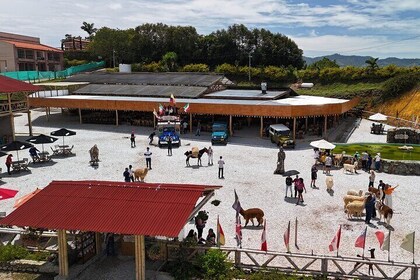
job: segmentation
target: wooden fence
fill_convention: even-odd
[[[419,266],[416,264],[390,261],[390,262],[375,259],[365,258],[364,259],[345,256],[338,256],[340,257],[292,253],[266,252],[255,250],[226,247],[221,247],[220,250],[226,252],[229,258],[234,264],[238,268],[257,270],[274,270],[286,273],[294,273],[304,275],[317,275],[327,277],[334,277],[338,279],[343,279],[347,278],[352,279],[408,279],[415,280],[419,279]],[[167,243],[165,247],[167,252],[162,252],[168,262],[176,258],[176,252],[180,246],[176,244]],[[212,247],[200,246],[188,248],[189,251],[188,258],[192,259],[199,254],[203,254]],[[369,268],[372,268],[372,275],[369,274]]]

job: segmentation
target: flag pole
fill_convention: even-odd
[[[414,251],[415,247],[414,249],[415,245],[415,230],[413,233],[413,264],[415,264],[415,249]]]
[[[365,231],[363,245],[363,249],[362,258],[364,259],[365,246],[367,235],[367,227],[366,225]]]
[[[390,245],[391,235],[391,231],[389,228],[388,243],[388,262],[390,262]]]
[[[340,235],[340,237],[338,241],[337,251],[336,256],[339,257],[339,244],[341,237],[341,224],[339,229]]]
[[[217,240],[216,243],[217,241],[217,246],[220,250],[220,236],[219,221],[219,215],[217,215],[217,233],[215,234],[217,234],[216,238],[217,236]]]
[[[295,247],[299,248],[298,247],[297,242],[297,235],[298,221],[296,216],[295,225]],[[290,222],[289,220],[289,224],[290,226]]]

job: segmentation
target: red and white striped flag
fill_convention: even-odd
[[[267,248],[266,231],[266,220],[264,220],[263,233],[262,231],[261,240],[261,251],[263,251],[267,252]]]
[[[365,248],[366,236],[367,231],[367,227],[366,225],[365,230],[362,231],[361,235],[357,238],[355,243],[355,247],[363,248],[363,249]]]
[[[329,246],[329,251],[338,251],[340,245],[341,235],[341,224],[337,232]]]
[[[217,246],[220,247],[221,245],[225,245],[225,237],[224,232],[219,221],[219,215],[217,218]]]
[[[290,221],[289,221],[287,229],[284,234],[284,241],[286,248],[287,252],[290,252]]]

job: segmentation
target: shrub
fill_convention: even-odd
[[[12,245],[7,245],[5,246],[1,246],[0,249],[0,261],[4,262],[6,261],[10,261],[18,259],[22,259],[26,257],[28,255],[28,251],[24,248],[22,246]]]
[[[224,64],[216,66],[215,72],[219,73],[230,74],[237,74],[237,68],[233,65],[226,63],[224,63]]]
[[[397,97],[399,95],[414,88],[417,84],[419,80],[419,74],[415,73],[409,73],[405,74],[401,74],[394,77],[386,81],[383,86],[383,92],[384,90],[383,98],[386,99]]]
[[[188,259],[191,252],[190,246],[194,245],[195,247],[196,242],[192,243],[182,242],[176,252],[175,259],[173,262],[169,263],[167,269],[174,278],[175,280],[179,280],[190,279],[199,275],[199,268],[197,263],[195,259]]]
[[[210,70],[208,65],[206,64],[188,64],[181,68],[180,72],[209,72]]]
[[[204,279],[226,279],[233,264],[227,261],[227,255],[219,249],[209,249],[206,253],[199,258],[199,265],[202,270],[203,275],[202,275]]]

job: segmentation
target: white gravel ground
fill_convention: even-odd
[[[286,150],[285,170],[295,169],[300,171],[305,181],[307,191],[304,195],[305,204],[296,206],[295,199],[285,198],[285,185],[283,176],[272,174],[276,167],[277,149],[270,141],[258,138],[258,129],[254,127],[238,131],[227,146],[213,146],[215,166],[207,166],[207,156],[203,156],[203,167],[195,166],[196,160],[191,159],[192,167],[186,167],[184,152],[194,146],[202,147],[211,145],[209,133],[203,133],[199,138],[189,134],[182,137],[182,147],[173,149],[173,156],[169,157],[166,150],[153,146],[152,168],[146,178],[146,182],[194,183],[224,186],[216,194],[214,198],[222,201],[218,208],[209,203],[203,208],[209,212],[210,217],[204,233],[210,228],[216,228],[216,219],[218,214],[226,236],[226,246],[235,247],[235,212],[231,207],[234,200],[234,188],[244,209],[256,207],[264,210],[267,223],[267,239],[269,251],[286,251],[283,242],[283,234],[286,229],[288,221],[292,221],[292,233],[295,219],[299,220],[298,242],[299,250],[291,245],[291,252],[310,253],[325,255],[336,255],[328,251],[328,246],[341,223],[343,227],[340,255],[354,256],[361,253],[361,249],[355,248],[354,243],[357,237],[366,226],[363,220],[348,220],[343,211],[343,195],[350,189],[367,189],[368,181],[368,174],[362,171],[354,175],[343,174],[343,170],[333,170],[334,192],[332,196],[325,189],[325,175],[318,171],[317,189],[310,189],[310,169],[313,162],[313,152],[308,144],[313,138],[301,139],[295,150]],[[74,146],[76,156],[67,158],[55,158],[51,164],[30,164],[30,171],[8,176],[3,165],[3,183],[1,187],[19,190],[17,198],[26,194],[38,187],[43,188],[53,180],[110,180],[123,181],[122,172],[130,163],[135,167],[145,167],[145,160],[143,154],[148,143],[147,137],[152,128],[89,124],[79,124],[78,117],[63,115],[58,110],[53,112],[50,121],[46,121],[44,112],[33,111],[34,134],[47,133],[62,127],[75,130],[77,135],[65,138],[66,143]],[[420,208],[418,202],[420,190],[417,176],[401,176],[379,173],[376,178],[375,187],[380,179],[392,185],[400,185],[393,195],[393,202],[395,214],[391,222],[394,229],[391,244],[391,259],[397,261],[412,262],[412,254],[399,248],[401,241],[405,235],[413,231],[420,233]],[[363,121],[350,138],[348,142],[386,142],[386,135],[370,135],[370,121]],[[378,249],[378,243],[374,234],[377,229],[387,232],[386,227],[373,219],[373,226],[369,226],[366,248],[372,247],[376,248],[376,258],[386,260],[388,253]],[[261,228],[248,227],[243,230],[243,248],[260,249]],[[28,130],[26,114],[15,118],[16,130],[21,139],[27,139]],[[89,165],[89,150],[94,144],[99,146],[101,162],[96,170]],[[224,181],[217,178],[218,169],[216,161],[222,155],[226,163]],[[0,201],[0,210],[9,213],[13,210],[14,199]],[[129,134],[133,128],[136,133],[137,148],[130,148]],[[20,158],[28,156],[28,151],[20,151]],[[420,250],[416,250],[416,259],[420,261]],[[185,232],[194,225],[188,223]],[[420,246],[418,237],[415,246]]]

